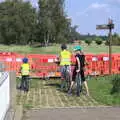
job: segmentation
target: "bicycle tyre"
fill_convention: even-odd
[[[77,73],[76,78],[77,88],[76,86],[77,92],[77,94],[80,94],[82,91],[82,82],[80,73]]]
[[[66,72],[66,86],[67,92],[70,88],[70,73],[68,72]]]

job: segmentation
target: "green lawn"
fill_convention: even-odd
[[[60,51],[60,45],[57,44],[57,45],[46,47],[36,47],[36,48],[28,46],[19,46],[9,45],[11,46],[0,45],[0,51],[15,52],[26,54],[30,53],[35,54],[58,54]],[[98,46],[95,44],[94,43],[89,46],[84,43],[82,43],[81,46],[82,46],[85,53],[96,53],[94,54],[103,53],[108,53],[108,46],[102,45]],[[120,46],[113,46],[113,53],[120,53]],[[68,49],[71,51],[72,51],[73,45],[68,45]]]
[[[98,102],[102,104],[109,105],[115,105],[120,106],[120,93],[111,94],[112,86],[112,79],[113,77],[106,76],[104,77],[99,77],[96,79],[94,79],[94,78],[89,81],[88,82],[91,96]]]

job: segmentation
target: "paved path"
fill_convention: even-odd
[[[71,108],[55,109],[47,109],[33,110],[27,111],[24,116],[23,120],[120,120],[120,107],[112,108],[113,107],[93,108],[89,108],[85,107],[87,108],[73,108],[69,109]]]

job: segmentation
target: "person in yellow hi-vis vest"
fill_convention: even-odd
[[[22,78],[20,88],[20,89],[25,91],[28,92],[29,90],[29,76],[30,70],[30,66],[28,62],[28,58],[23,58],[23,65],[22,63],[20,71]]]
[[[62,83],[61,84],[61,88],[62,90],[65,86],[65,81],[66,83],[65,79],[66,75],[65,77],[65,72],[66,68],[68,72],[69,72],[70,78],[70,83],[72,78],[71,71],[71,55],[72,55],[70,51],[67,50],[67,46],[64,44],[61,45],[61,50],[62,50],[60,54],[59,60],[60,62],[60,67],[61,77]]]

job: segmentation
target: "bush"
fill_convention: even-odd
[[[103,39],[99,39],[95,40],[95,41],[97,45],[101,45],[103,41],[101,40]]]
[[[86,44],[90,45],[92,42],[92,40],[90,39],[86,39],[85,42]]]
[[[109,40],[106,40],[105,45],[108,46],[109,44]]]
[[[111,94],[118,93],[120,93],[120,75],[114,75],[112,79],[112,83],[113,87],[112,86]]]
[[[114,45],[118,45],[119,47],[120,43],[120,36],[118,34],[114,34],[112,37],[111,44]],[[109,45],[109,37],[108,39],[105,44],[105,45]]]

